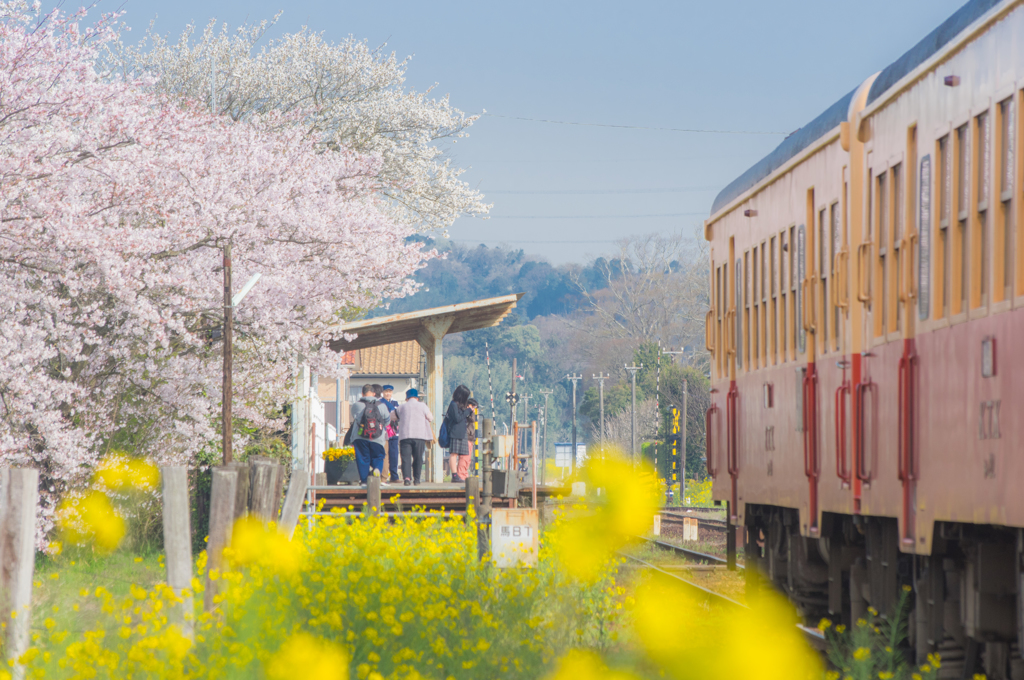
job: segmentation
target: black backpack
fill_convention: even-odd
[[[366,405],[359,422],[359,436],[371,440],[376,439],[381,436],[384,430],[384,426],[379,409],[379,402],[374,402]]]

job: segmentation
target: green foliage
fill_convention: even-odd
[[[824,632],[828,645],[827,653],[829,661],[838,670],[828,673],[830,680],[841,677],[856,680],[894,679],[899,680],[930,680],[937,677],[941,661],[938,655],[930,654],[928,663],[915,670],[904,656],[904,646],[907,640],[908,628],[907,614],[911,590],[910,586],[904,586],[893,611],[886,617],[880,616],[878,611],[869,607],[867,619],[858,619],[849,629],[841,625],[835,626],[827,619],[823,619],[818,628]]]

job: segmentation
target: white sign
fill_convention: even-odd
[[[661,536],[661,515],[653,515],[653,535],[657,536]]]
[[[500,509],[495,507],[492,511],[492,558],[498,568],[505,568],[521,566],[536,566],[538,557],[538,515],[536,509],[528,508]]]
[[[561,468],[568,468],[573,466],[571,461],[572,443],[555,443],[555,466]],[[576,463],[578,464],[585,460],[586,456],[586,445],[581,443],[577,443],[577,452]]]

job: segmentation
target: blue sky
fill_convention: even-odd
[[[644,127],[788,133],[800,127],[872,73],[894,60],[963,4],[962,0],[861,0],[856,3],[805,0],[772,3],[749,1],[603,3],[521,1],[516,3],[364,2],[297,0],[204,1],[190,0],[127,0],[125,20],[139,39],[152,18],[159,33],[177,35],[190,20],[202,25],[214,17],[233,26],[284,12],[272,36],[307,25],[336,40],[350,34],[412,58],[407,83],[418,90],[434,84],[461,110],[515,117]],[[610,250],[616,240],[632,233],[683,231],[689,237],[707,215],[716,192],[779,143],[784,135],[712,134],[554,124],[486,116],[473,126],[470,136],[450,149],[456,163],[469,169],[463,177],[494,203],[491,220],[461,219],[450,229],[451,238],[470,243],[509,244],[559,263],[586,259]],[[99,7],[108,12],[117,5],[105,1]]]

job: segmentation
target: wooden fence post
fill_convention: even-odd
[[[168,584],[178,596],[182,597],[183,591],[191,588],[192,570],[190,516],[187,471],[186,466],[169,466],[161,468],[163,484],[163,519],[165,554]],[[193,637],[193,623],[194,611],[192,597],[183,597],[180,622],[183,634],[191,640]]]
[[[237,520],[247,515],[249,511],[250,501],[250,466],[246,463],[241,463],[235,462],[227,466],[237,470],[236,485],[236,499],[234,509],[234,519]]]
[[[306,478],[306,473],[298,468],[293,468],[284,505],[282,509],[279,530],[291,539],[299,518],[307,489]]]
[[[367,498],[368,512],[373,513],[378,513],[382,511],[381,502],[381,477],[372,474],[368,477],[367,484]]]
[[[277,518],[276,505],[273,498],[275,487],[275,471],[272,464],[262,461],[257,461],[252,466],[254,471],[252,477],[252,494],[251,513],[265,523]]]
[[[213,580],[209,577],[212,570],[223,571],[223,549],[230,545],[232,533],[237,495],[237,485],[240,474],[238,467],[218,466],[212,470],[210,513],[210,524],[207,548],[207,569],[206,588],[204,596],[204,608],[207,612],[213,608],[213,599],[219,590],[220,578]]]
[[[25,468],[3,468],[0,472],[0,503],[2,507],[2,534],[0,538],[0,561],[2,565],[2,577],[0,581],[0,591],[3,595],[2,614],[7,623],[5,646],[8,660],[15,660],[27,650],[30,641],[31,597],[35,557],[36,510],[38,498],[38,470]],[[24,667],[15,663],[12,670],[14,677],[19,680],[24,677]]]

